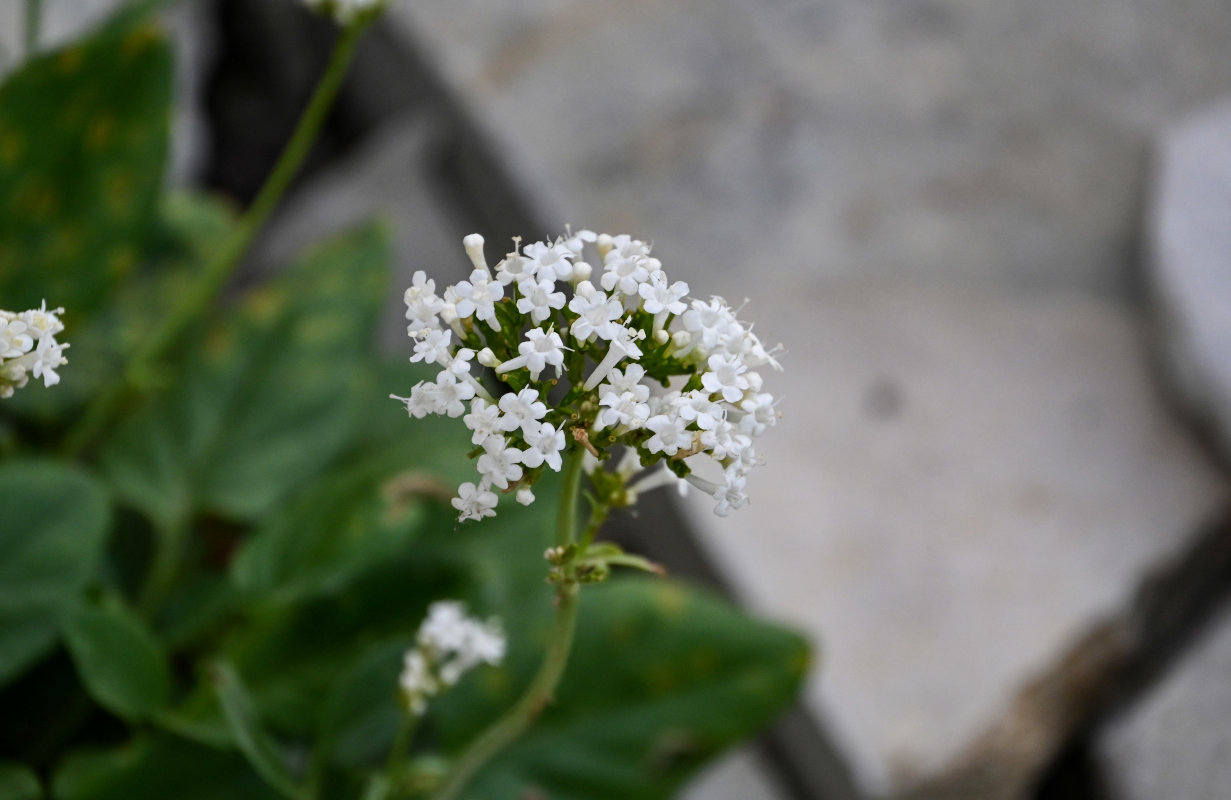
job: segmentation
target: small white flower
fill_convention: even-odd
[[[532,380],[538,380],[541,373],[549,365],[555,367],[558,376],[563,365],[565,347],[559,335],[553,331],[545,331],[535,328],[528,332],[527,339],[519,344],[519,356],[498,367],[497,372],[504,372],[524,366],[528,369]]]
[[[597,338],[610,340],[619,326],[617,321],[624,313],[623,305],[617,300],[609,297],[604,293],[596,290],[586,281],[578,286],[578,292],[569,303],[568,308],[574,313],[578,315],[571,325],[570,334],[579,341],[587,341]],[[582,294],[584,287],[590,287],[589,294]]]
[[[488,438],[483,444],[485,452],[478,458],[477,469],[486,482],[503,490],[508,489],[510,482],[520,481],[524,473],[520,463],[522,455],[519,449],[508,447],[503,436],[495,435]]]
[[[484,486],[477,486],[471,482],[465,482],[458,488],[458,496],[452,499],[451,504],[460,512],[459,520],[464,521],[472,519],[476,520],[495,515],[495,509],[498,499],[496,495]]]
[[[549,468],[558,472],[562,469],[562,458],[561,454],[565,445],[565,437],[562,429],[557,428],[548,422],[543,422],[529,432],[524,434],[528,449],[520,453],[521,462],[532,469],[546,463]]]
[[[16,358],[30,351],[33,346],[33,339],[27,329],[27,324],[19,319],[15,318],[5,319],[0,317],[0,358]]]
[[[435,281],[426,278],[424,271],[420,270],[412,275],[412,284],[404,293],[404,302],[407,308],[405,316],[408,321],[408,332],[413,336],[423,329],[433,329],[440,325],[440,316],[445,302],[435,294]]]
[[[724,400],[730,403],[735,403],[740,401],[751,384],[745,374],[749,369],[738,357],[724,354],[715,354],[708,359],[709,371],[702,374],[702,385],[709,392],[722,394]]]
[[[604,380],[620,361],[627,359],[637,359],[642,356],[642,352],[636,343],[638,339],[645,337],[645,331],[634,331],[626,327],[617,325],[613,329],[608,351],[582,386],[586,391],[591,390]]]
[[[486,441],[491,436],[500,434],[504,430],[501,424],[501,413],[498,406],[487,402],[481,398],[475,398],[471,404],[470,413],[463,417],[463,423],[472,431],[471,444],[479,445]]]
[[[492,281],[489,274],[482,270],[475,270],[471,273],[470,280],[460,282],[453,287],[458,299],[455,304],[457,316],[464,319],[473,315],[478,319],[488,323],[496,331],[501,329],[495,315],[495,303],[503,297],[503,286],[498,282]]]
[[[661,452],[668,456],[675,455],[680,449],[689,447],[692,442],[692,434],[685,429],[685,423],[679,416],[661,414],[649,418],[646,422],[644,427],[652,432],[653,436],[645,442],[646,449],[652,453]]]
[[[542,242],[536,242],[524,248],[523,252],[528,262],[524,270],[536,276],[539,282],[545,281],[566,280],[572,276],[573,268],[572,261],[575,253],[563,243],[549,244]]]
[[[605,383],[600,389],[600,406],[604,407],[598,413],[596,428],[600,430],[608,427],[625,426],[632,428],[641,428],[649,417],[649,405],[637,397],[633,391],[619,392]]]
[[[453,336],[452,331],[447,329],[436,329],[428,332],[414,344],[414,353],[410,358],[411,363],[422,361],[427,364],[438,364],[445,365],[451,362],[453,355],[451,351]]]
[[[540,400],[537,392],[532,388],[527,387],[516,394],[508,393],[502,396],[499,401],[499,406],[503,414],[501,421],[502,429],[510,432],[521,428],[524,432],[529,430],[546,415],[547,411],[546,405]]]
[[[519,282],[517,287],[521,297],[517,300],[516,307],[522,314],[529,314],[532,323],[537,324],[549,318],[552,314],[553,309],[562,309],[565,305],[565,296],[563,292],[554,291],[556,284],[549,280],[541,280],[537,281],[527,278]]]
[[[653,315],[667,314],[678,315],[683,313],[687,310],[687,306],[683,301],[689,290],[688,284],[680,280],[668,286],[666,274],[661,270],[657,270],[650,275],[649,281],[639,284],[638,291],[643,301],[643,309]],[[662,325],[656,321],[656,327]]]

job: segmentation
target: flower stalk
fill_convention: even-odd
[[[521,736],[551,701],[564,673],[572,647],[576,627],[579,586],[575,578],[557,584],[555,599],[555,615],[546,652],[536,675],[518,701],[499,719],[485,730],[463,753],[434,795],[432,800],[457,800],[468,783],[487,762]],[[584,450],[575,444],[567,450],[563,472],[563,479],[557,515],[556,543],[559,548],[574,545],[577,527],[577,511]]]

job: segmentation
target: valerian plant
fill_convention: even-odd
[[[29,57],[0,84],[0,702],[0,784],[11,797],[81,800],[164,798],[667,798],[710,757],[757,730],[796,695],[808,650],[795,634],[749,618],[702,592],[656,574],[657,566],[600,538],[603,521],[656,486],[690,487],[712,495],[719,514],[745,503],[748,472],[761,462],[753,441],[778,418],[761,376],[778,362],[728,304],[669,279],[646,242],[582,230],[513,248],[491,266],[477,234],[462,242],[473,272],[440,292],[422,270],[405,293],[411,352],[387,361],[371,344],[378,313],[389,291],[389,237],[378,222],[312,246],[270,282],[222,296],[243,256],[298,171],[338,91],[357,42],[384,9],[376,0],[320,0],[307,4],[339,21],[336,47],[296,130],[255,201],[241,213],[207,194],[166,189],[171,53],[145,2],[132,5],[79,41]],[[28,2],[30,43],[37,43],[37,2]]]

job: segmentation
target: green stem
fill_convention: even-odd
[[[91,403],[67,437],[65,448],[70,456],[80,455],[112,420],[145,376],[155,373],[155,366],[176,344],[194,322],[199,319],[237,268],[252,241],[280,200],[309,153],[342,85],[360,35],[369,23],[362,19],[343,30],[333,50],[330,61],[280,158],[234,233],[206,265],[192,287],[182,295],[162,322],[134,355],[122,377]]]
[[[433,796],[433,800],[456,800],[473,777],[488,761],[518,738],[540,714],[551,700],[565,669],[571,649],[576,627],[578,586],[574,580],[567,580],[558,586],[555,597],[556,612],[546,653],[538,671],[529,686],[516,703],[500,718],[475,739],[454,765],[442,784]],[[556,545],[561,547],[573,543],[577,525],[577,508],[583,451],[577,444],[567,453],[557,517]]]
[[[418,720],[415,716],[408,708],[390,750],[385,769],[387,784],[393,786],[396,782],[396,771],[399,763],[406,758]]]
[[[24,30],[24,56],[28,61],[37,51],[40,35],[42,12],[42,0],[26,0],[25,5]]]
[[[152,562],[139,601],[139,609],[148,619],[152,617],[174,585],[183,557],[189,529],[189,525],[185,516],[180,516],[177,520],[158,530]]]

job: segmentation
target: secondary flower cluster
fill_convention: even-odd
[[[40,308],[16,313],[0,309],[0,398],[11,397],[15,389],[24,387],[31,376],[42,379],[47,387],[57,384],[61,379],[55,370],[67,362],[62,352],[70,345],[56,341],[55,337],[64,327],[58,316],[64,312],[63,308],[47,310],[45,300]]]
[[[434,380],[419,382],[403,400],[412,417],[440,414],[462,418],[476,447],[478,481],[463,483],[453,503],[463,521],[495,515],[496,489],[514,492],[523,505],[533,501],[532,487],[545,468],[560,471],[567,440],[573,439],[601,461],[618,445],[629,449],[617,472],[624,488],[623,503],[652,486],[684,480],[714,496],[719,516],[746,503],[746,475],[760,462],[752,441],[776,422],[775,399],[763,390],[760,366],[782,369],[774,356],[722,298],[690,299],[688,284],[670,281],[645,241],[584,231],[515,248],[491,269],[485,261],[482,236],[470,234],[463,243],[474,268],[469,277],[437,294],[435,283],[419,270],[405,293],[409,336],[415,341],[412,361],[439,366]],[[721,481],[695,476],[690,456],[706,453],[721,467]],[[500,384],[484,381],[477,366],[488,367]],[[649,471],[634,481],[629,463]]]
[[[465,606],[457,601],[439,601],[432,604],[417,633],[415,647],[406,652],[399,684],[408,708],[415,716],[425,713],[428,700],[456,683],[469,670],[481,663],[498,665],[504,657],[506,646],[505,636],[496,620],[484,622],[467,616]]]

